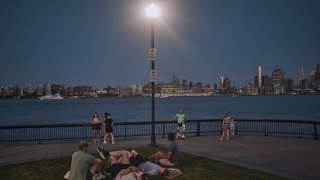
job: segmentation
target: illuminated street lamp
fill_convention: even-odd
[[[149,58],[151,62],[150,78],[152,95],[151,109],[152,113],[151,118],[152,118],[151,129],[151,144],[148,146],[153,147],[158,147],[157,143],[156,145],[155,128],[155,82],[157,78],[157,73],[155,67],[156,54],[156,50],[154,46],[154,21],[159,15],[159,8],[153,3],[146,8],[146,14],[149,19],[150,19],[151,29],[151,46],[149,50]]]

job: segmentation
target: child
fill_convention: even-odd
[[[104,134],[105,134],[104,138],[104,142],[103,142],[104,144],[108,143],[108,135],[110,135],[111,136],[112,144],[116,143],[114,141],[113,129],[112,126],[113,125],[113,121],[111,117],[111,114],[110,114],[106,112],[105,115],[105,119],[103,124],[104,130]]]
[[[230,132],[233,137],[235,134],[235,122],[236,124],[234,117],[232,117],[230,123]]]

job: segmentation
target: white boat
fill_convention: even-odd
[[[59,100],[64,99],[60,94],[57,94],[53,95],[46,95],[39,97],[37,97],[41,100]]]
[[[155,96],[157,98],[166,98],[170,97],[170,94],[168,94],[156,93]]]

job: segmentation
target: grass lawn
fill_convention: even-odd
[[[176,168],[180,169],[184,174],[180,176],[173,179],[180,180],[202,180],[225,179],[287,179],[275,175],[259,171],[245,168],[217,161],[204,158],[181,152],[180,151],[179,158],[179,163]],[[27,180],[50,180],[63,179],[64,174],[69,170],[71,161],[71,157],[66,158],[62,158],[50,160],[44,160],[13,165],[3,166],[0,167],[0,179],[11,180],[18,180],[22,179]],[[148,156],[160,149],[141,148],[136,151],[143,156]],[[154,177],[150,179],[158,180],[167,178]],[[105,160],[101,168],[105,169],[106,165]],[[106,180],[111,179],[111,177],[107,175]],[[96,157],[99,157],[98,154],[92,154]]]

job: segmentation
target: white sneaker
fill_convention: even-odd
[[[112,144],[115,144],[114,140],[113,142],[112,140]]]
[[[64,179],[68,179],[69,177],[69,172],[71,171],[69,171],[64,175]]]
[[[105,141],[104,140],[103,144],[107,144],[109,142]]]
[[[102,174],[98,175],[97,178],[98,180],[101,179],[106,178],[104,177],[107,177]]]

